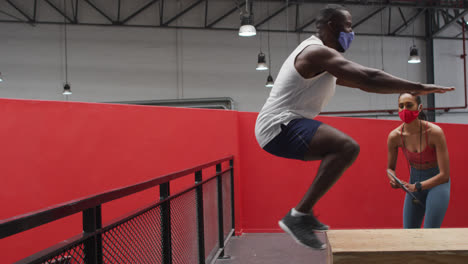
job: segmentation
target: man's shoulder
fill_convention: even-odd
[[[329,52],[334,50],[322,44],[318,44],[310,43],[312,44],[308,44],[304,49],[304,51],[315,52]]]
[[[300,56],[304,58],[305,59],[314,60],[314,61],[321,58],[325,59],[338,55],[338,52],[333,49],[328,47],[324,45],[311,44],[311,45],[306,46],[301,53]]]

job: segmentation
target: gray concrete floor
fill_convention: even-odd
[[[251,233],[240,236],[231,238],[225,249],[225,255],[229,255],[230,259],[221,260],[221,258],[214,263],[219,264],[272,264],[276,263],[287,264],[303,263],[312,264],[326,264],[326,250],[316,250],[310,249],[298,244],[288,235],[284,233]],[[325,235],[322,233],[318,233],[319,238],[325,242]]]

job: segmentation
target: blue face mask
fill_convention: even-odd
[[[354,38],[354,32],[347,33],[343,32],[340,32],[340,34],[338,40],[342,47],[345,51],[350,48],[351,43]]]

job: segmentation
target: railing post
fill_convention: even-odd
[[[102,237],[101,233],[100,233],[96,235],[97,250],[97,254],[98,264],[102,264],[103,262],[103,252]],[[96,225],[97,229],[101,229],[102,227],[102,214],[101,205],[98,205],[96,208]]]
[[[223,196],[222,175],[218,175],[217,178],[217,182],[218,204],[218,236],[220,253],[218,257],[220,259],[226,259],[230,258],[229,256],[225,256],[224,253],[224,226],[223,213],[224,215],[223,208]],[[217,164],[216,167],[216,172],[217,174],[221,173],[222,169],[221,164]]]
[[[90,264],[103,264],[102,245],[102,239],[101,234],[97,234],[87,239],[84,243],[84,247],[85,263]],[[102,222],[101,207],[99,204],[98,206],[84,210],[83,213],[83,229],[84,233],[92,233],[101,228],[102,228]]]
[[[198,263],[201,264],[205,264],[205,260],[204,229],[204,217],[203,194],[203,186],[201,183],[200,185],[196,187],[196,204],[197,210],[198,244],[198,253],[199,259]],[[202,171],[201,170],[195,172],[195,184],[202,182]]]
[[[229,161],[231,172],[231,179],[230,177],[231,183],[231,205],[232,229],[236,230],[235,229],[235,202],[234,197],[235,199],[234,190],[234,161],[235,160],[231,159]],[[235,230],[232,235],[233,236],[235,236]]]
[[[163,264],[172,264],[171,233],[171,220],[170,199],[161,204],[161,213],[160,211],[161,219],[161,225],[162,247],[162,258]],[[170,187],[169,182],[160,185],[160,200],[162,201],[166,199],[170,196]]]

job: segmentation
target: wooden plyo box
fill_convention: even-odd
[[[328,248],[327,259],[327,263],[341,264],[394,263],[400,264],[405,263],[411,264],[434,263],[468,264],[468,228],[442,228],[440,229],[376,229],[344,230],[331,230],[327,232],[326,238]]]

